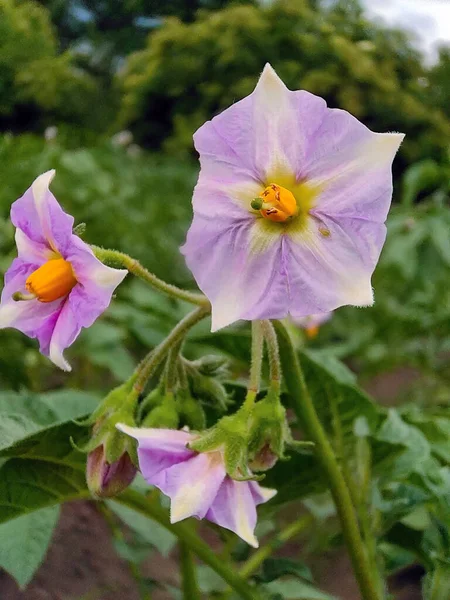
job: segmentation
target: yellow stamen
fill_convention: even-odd
[[[284,222],[290,219],[296,215],[298,211],[297,203],[293,194],[287,189],[276,184],[271,184],[259,195],[263,202],[260,212],[263,217],[269,220],[277,222]]]
[[[62,258],[59,258],[48,261],[30,275],[26,281],[26,289],[32,294],[41,302],[51,302],[68,295],[77,282],[71,264]]]

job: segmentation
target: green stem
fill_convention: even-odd
[[[301,366],[285,327],[277,320],[275,326],[278,335],[286,385],[291,397],[294,411],[311,439],[315,444],[315,452],[326,475],[340,520],[343,534],[363,600],[381,600],[372,576],[372,572],[362,540],[351,497],[330,443],[317,415],[314,405],[309,393]]]
[[[131,273],[149,284],[156,289],[172,297],[194,304],[201,306],[209,306],[209,301],[204,295],[187,291],[165,282],[146,269],[140,262],[126,254],[121,252],[96,246],[90,246],[97,258],[102,262],[111,266],[125,268]]]
[[[261,597],[255,588],[247,583],[236,571],[233,566],[229,564],[215,554],[207,544],[193,531],[188,522],[183,522],[172,524],[169,519],[167,511],[160,506],[157,498],[153,499],[148,498],[133,490],[129,489],[119,496],[115,498],[115,501],[125,505],[154,520],[171,532],[206,564],[210,567],[228,583],[232,589],[236,591],[244,600],[261,600]]]
[[[250,409],[252,408],[255,402],[260,386],[262,366],[264,342],[261,321],[253,321],[252,326],[251,364],[248,388],[243,408]]]
[[[262,321],[262,327],[265,340],[267,345],[269,360],[270,381],[272,390],[278,394],[280,390],[281,382],[281,367],[278,342],[277,336],[274,327],[270,321]]]
[[[136,373],[136,379],[133,388],[134,395],[139,395],[144,389],[148,380],[149,380],[170,350],[182,340],[186,334],[193,326],[204,318],[210,313],[210,306],[204,306],[196,309],[187,315],[178,323],[165,340],[158,345],[155,349],[151,351],[138,367]]]
[[[179,355],[181,348],[183,339],[177,343],[173,345],[169,351],[165,368],[164,376],[165,386],[166,393],[173,393],[178,379],[178,369]]]
[[[363,438],[357,438],[358,445],[356,449],[358,481],[358,486],[349,468],[345,451],[344,438],[338,404],[340,400],[330,392],[326,395],[330,398],[330,408],[338,458],[340,460],[342,473],[356,511],[367,553],[368,560],[370,564],[379,596],[383,598],[384,586],[377,558],[377,547],[373,527],[373,521],[370,517],[369,511],[370,475],[370,450],[367,446],[367,441]]]
[[[201,593],[198,585],[196,569],[192,553],[188,545],[181,541],[179,545],[180,549],[180,562],[182,581],[183,600],[201,600]]]
[[[257,571],[262,563],[268,558],[280,547],[292,538],[302,532],[314,522],[314,517],[308,514],[301,517],[282,530],[279,534],[274,537],[266,544],[257,550],[244,564],[240,569],[239,573],[243,578],[247,579]]]
[[[264,340],[262,328],[262,323],[259,321],[252,321],[252,336],[251,359],[251,364],[249,382],[248,390],[253,391],[256,395],[259,391],[261,376],[263,353]]]

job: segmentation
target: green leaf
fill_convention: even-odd
[[[394,478],[399,478],[408,476],[411,472],[424,473],[425,467],[430,462],[431,454],[431,450],[430,445],[423,433],[416,427],[410,425],[404,421],[395,409],[390,409],[386,418],[376,435],[377,440],[395,445],[405,446],[405,449],[395,460],[393,471],[389,475]]]
[[[438,251],[443,261],[448,265],[450,265],[450,234],[448,226],[448,223],[437,217],[432,219],[432,236],[431,238],[437,251]]]
[[[69,420],[79,418],[89,413],[96,407],[98,399],[95,395],[73,390],[63,391],[37,395],[33,394],[0,393],[0,450],[4,450],[26,437],[44,430],[49,426]]]
[[[417,198],[420,192],[438,183],[441,177],[441,170],[436,162],[430,159],[425,159],[409,167],[405,172],[402,179],[403,187],[403,191],[401,199],[401,203],[405,206],[411,206]]]
[[[227,585],[221,577],[214,571],[209,567],[205,565],[199,565],[197,568],[198,585],[199,585],[201,591],[205,594],[211,594],[214,592],[223,592],[227,589]]]
[[[52,506],[16,518],[0,525],[0,566],[10,573],[22,589],[27,585],[42,562],[45,556],[55,527],[59,517],[60,510],[58,506]]]
[[[306,564],[286,558],[267,558],[262,565],[261,572],[258,576],[258,580],[264,583],[269,583],[285,575],[293,575],[301,579],[313,583],[312,573]]]
[[[74,439],[76,443],[82,444],[89,432],[88,428],[83,428],[71,422],[56,425],[33,435],[23,438],[9,447],[2,450],[0,457],[13,457],[0,467],[0,523],[19,516],[30,513],[38,509],[89,496],[85,480],[85,455],[77,451],[71,446],[70,438]]]
[[[0,469],[0,524],[17,517],[31,513],[39,509],[56,505],[71,500],[89,497],[89,493],[86,486],[84,471],[60,464],[55,464],[41,460],[24,460],[15,458],[6,462]]]
[[[133,509],[113,501],[107,501],[107,504],[110,508],[124,523],[144,540],[148,544],[155,548],[164,556],[168,556],[176,542],[175,536],[156,522],[136,512]]]
[[[330,595],[308,584],[295,579],[289,579],[284,581],[279,581],[273,582],[267,585],[266,588],[271,594],[279,594],[286,600],[337,600],[336,597]]]

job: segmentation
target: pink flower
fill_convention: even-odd
[[[327,312],[343,305],[367,306],[373,303],[371,278],[385,239],[385,222],[392,196],[391,164],[404,135],[395,133],[375,134],[346,111],[327,108],[324,100],[305,91],[289,92],[270,65],[266,65],[254,92],[202,126],[194,136],[195,147],[200,154],[201,170],[193,199],[194,219],[182,250],[199,286],[212,303],[212,331],[241,319],[279,319],[287,316],[298,317]]]
[[[147,482],[157,487],[171,499],[170,520],[174,523],[191,516],[201,519],[205,518],[223,527],[233,531],[251,546],[258,547],[258,542],[254,534],[257,518],[256,506],[269,500],[275,495],[276,491],[262,487],[254,481],[235,481],[228,476],[225,469],[222,453],[218,450],[202,453],[197,453],[187,448],[187,444],[198,437],[188,432],[168,429],[134,428],[119,423],[118,429],[138,440],[138,453],[140,469]]]
[[[18,255],[5,275],[5,284],[0,301],[0,328],[14,327],[28,336],[39,340],[41,352],[50,358],[56,365],[65,370],[70,370],[70,366],[64,358],[63,351],[74,342],[83,327],[89,327],[109,305],[114,291],[127,274],[126,270],[113,269],[102,264],[94,255],[90,247],[73,233],[74,218],[65,213],[49,189],[49,185],[54,175],[54,171],[50,171],[38,177],[24,195],[11,206],[11,219],[16,229],[16,240]]]

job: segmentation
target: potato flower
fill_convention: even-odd
[[[54,175],[54,171],[48,171],[37,178],[21,198],[14,202],[11,208],[11,220],[16,229],[16,240],[18,255],[5,275],[5,283],[0,302],[0,328],[13,327],[32,338],[38,338],[40,345],[40,351],[62,369],[69,371],[71,367],[64,358],[63,351],[74,342],[83,327],[89,327],[109,305],[114,291],[128,272],[107,267],[98,260],[89,246],[73,233],[74,218],[65,213],[49,189],[49,185]]]
[[[368,306],[373,303],[371,276],[377,263],[386,235],[385,222],[391,201],[392,191],[391,164],[404,136],[398,133],[374,133],[346,111],[328,108],[323,99],[305,91],[289,91],[270,65],[266,65],[254,92],[203,125],[194,135],[195,146],[200,155],[201,170],[193,200],[194,218],[182,251],[197,283],[212,303],[212,331],[217,330],[239,319],[278,319],[288,316],[299,317],[331,311],[342,305]]]
[[[118,423],[117,428],[138,440],[138,453],[140,470],[148,483],[157,487],[171,499],[170,520],[174,523],[191,516],[201,519],[205,518],[223,527],[233,531],[251,546],[258,547],[258,542],[254,534],[257,518],[256,506],[269,500],[276,494],[275,490],[264,488],[254,481],[235,481],[226,472],[223,454],[219,449],[208,452],[198,453],[188,448],[188,444],[198,438],[196,434],[170,429],[134,428]]]

